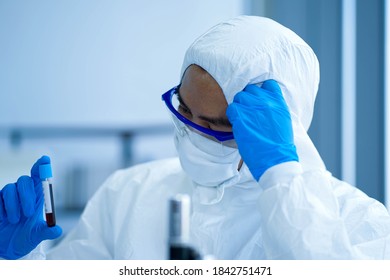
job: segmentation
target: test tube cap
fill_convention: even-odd
[[[40,165],[39,168],[39,173],[40,179],[52,178],[52,171],[51,164],[43,164],[45,165]]]

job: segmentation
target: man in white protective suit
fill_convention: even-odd
[[[42,192],[35,174],[38,166],[50,162],[49,157],[42,157],[32,168],[31,177],[23,176],[14,184],[9,184],[2,190],[0,230],[0,256],[4,258],[93,259],[167,259],[168,199],[178,193],[190,194],[192,204],[191,221],[191,242],[202,254],[212,255],[217,259],[390,259],[390,216],[385,207],[356,188],[333,177],[328,171],[307,133],[312,118],[315,99],[319,82],[319,64],[311,48],[296,34],[271,19],[251,16],[240,16],[217,25],[195,40],[186,52],[178,85],[163,95],[163,105],[168,107],[176,128],[174,138],[179,157],[146,163],[116,172],[108,178],[88,203],[77,226],[55,247],[48,252],[43,252],[38,245],[42,240],[57,238],[62,232],[58,226],[48,228],[42,218]]]

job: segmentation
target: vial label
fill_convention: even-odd
[[[44,195],[45,208],[45,212],[48,213],[52,213],[53,211],[53,201],[52,188],[51,183],[50,185],[48,181],[44,181],[42,182]]]

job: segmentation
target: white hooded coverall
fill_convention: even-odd
[[[269,19],[259,17],[241,16],[215,26],[196,40],[186,52],[182,72],[191,64],[197,64],[207,71],[221,87],[229,104],[233,101],[233,96],[247,85],[260,83],[268,79],[274,79],[279,83],[292,117],[295,143],[299,157],[299,163],[287,162],[269,168],[257,183],[251,176],[247,168],[243,165],[241,180],[235,185],[224,189],[200,187],[193,183],[182,169],[178,158],[151,162],[115,172],[100,188],[87,205],[77,226],[54,249],[47,253],[47,258],[62,259],[166,259],[168,255],[168,198],[177,193],[189,193],[192,199],[191,235],[193,244],[203,254],[210,254],[220,259],[390,259],[390,216],[385,207],[356,188],[335,178],[328,172],[307,133],[313,114],[314,103],[319,83],[319,67],[317,59],[311,48],[292,31]]]

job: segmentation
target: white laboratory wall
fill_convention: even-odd
[[[137,1],[125,0],[66,0],[60,1],[42,0],[36,1],[19,0],[15,1],[0,1],[0,96],[0,126],[25,125],[86,125],[91,126],[143,124],[169,121],[160,98],[162,93],[178,83],[182,59],[186,49],[196,37],[218,22],[243,13],[244,5],[242,0],[193,0],[189,1],[175,0],[162,1],[158,0]]]

